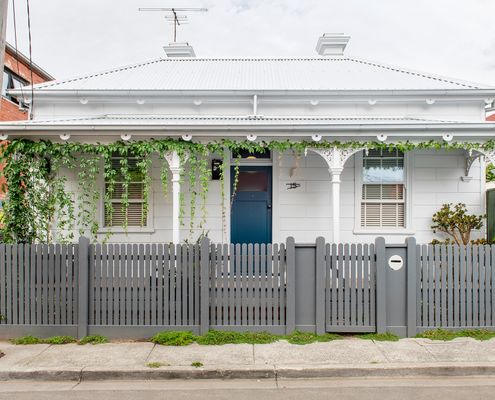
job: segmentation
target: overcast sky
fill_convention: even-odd
[[[139,12],[138,7],[208,7],[208,13],[189,15],[190,24],[180,27],[178,41],[188,41],[193,45],[198,57],[300,57],[314,56],[317,38],[324,32],[342,32],[352,36],[347,52],[352,56],[467,80],[495,85],[495,0],[199,0],[31,0],[31,13],[34,61],[57,78],[66,78],[165,56],[161,47],[170,42],[172,27],[166,23],[163,13]],[[27,53],[27,33],[26,0],[15,0],[19,49]],[[13,44],[14,37],[12,5],[14,0],[9,0],[8,41]]]

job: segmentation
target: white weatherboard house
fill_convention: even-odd
[[[314,58],[197,59],[188,44],[166,47],[169,57],[68,80],[35,85],[34,119],[30,121],[0,124],[0,131],[10,137],[63,141],[60,137],[79,142],[106,143],[119,140],[171,137],[203,142],[223,138],[263,141],[277,140],[370,141],[400,142],[451,141],[482,143],[494,137],[495,125],[485,122],[485,105],[495,97],[495,88],[348,57],[344,51],[350,37],[330,34],[319,38]],[[495,153],[477,151],[418,149],[406,153],[333,148],[318,151],[309,148],[306,155],[297,156],[293,152],[243,155],[240,166],[239,182],[233,209],[230,203],[232,154],[225,154],[223,160],[228,190],[224,192],[227,216],[222,218],[221,193],[219,180],[211,180],[207,203],[209,215],[205,229],[213,242],[279,242],[292,235],[297,242],[312,242],[320,235],[330,242],[371,242],[378,234],[388,241],[401,242],[408,236],[415,236],[419,243],[430,242],[435,236],[430,228],[432,215],[445,203],[464,202],[472,213],[484,214],[485,171],[484,158],[495,159]],[[181,242],[189,237],[189,223],[179,224],[179,191],[188,192],[187,182],[179,183],[180,167],[177,154],[167,154],[170,170],[170,196],[164,197],[161,187],[159,157],[153,160],[151,200],[145,226],[137,226],[130,220],[127,234],[119,227],[116,215],[112,227],[105,227],[103,199],[99,207],[102,236],[108,228],[115,232],[110,242]],[[141,220],[139,193],[133,200],[133,219]],[[105,186],[103,177],[100,182],[102,194]],[[78,188],[74,181],[67,190]]]

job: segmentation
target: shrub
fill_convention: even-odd
[[[162,332],[158,333],[151,338],[151,342],[162,345],[169,346],[185,346],[190,344],[195,340],[194,336],[191,332],[187,331],[169,331],[167,332]]]
[[[203,367],[203,363],[202,363],[198,361],[194,361],[196,362],[192,362],[191,365],[192,366],[198,368]]]
[[[149,362],[148,364],[147,362],[147,367],[152,368],[160,368],[160,367],[168,365],[168,364],[163,363],[159,362]]]
[[[466,245],[470,243],[470,238],[472,230],[480,229],[483,225],[484,216],[480,216],[472,214],[468,214],[466,205],[462,203],[458,203],[452,207],[452,204],[443,204],[442,208],[432,216],[433,225],[431,227],[434,233],[438,231],[449,235],[457,245]]]
[[[97,335],[90,335],[85,337],[78,341],[79,346],[80,345],[91,344],[95,345],[96,344],[103,344],[108,342],[107,338],[101,335],[95,334]]]
[[[469,329],[458,331],[452,331],[439,328],[437,329],[425,331],[417,335],[416,337],[421,338],[425,338],[433,340],[449,341],[459,337],[469,337],[478,340],[487,340],[495,338],[495,332],[484,329]]]

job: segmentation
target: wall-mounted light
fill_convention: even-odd
[[[453,140],[454,136],[451,134],[444,134],[442,137],[444,141],[449,142],[450,142]]]
[[[132,137],[132,135],[130,134],[122,134],[121,137],[122,140],[125,141],[129,141]]]
[[[368,102],[369,105],[375,105],[377,102],[377,100],[375,99],[369,99]]]
[[[310,101],[310,104],[313,106],[317,106],[319,104],[319,100],[313,99]]]
[[[385,142],[387,139],[387,135],[383,134],[379,134],[378,136],[377,134],[377,140],[381,142]]]
[[[429,99],[426,99],[426,104],[431,105],[435,104],[436,100],[431,98],[427,98]]]
[[[145,100],[143,99],[137,99],[136,102],[138,105],[143,105],[145,104]]]
[[[255,141],[257,138],[257,136],[253,134],[249,134],[248,136],[247,134],[247,140],[250,141]]]
[[[68,141],[70,139],[71,135],[67,133],[63,134],[60,134],[60,139],[64,141]]]
[[[212,167],[211,172],[212,180],[220,180],[223,161],[222,160],[214,159],[212,161],[211,169]]]
[[[89,100],[86,98],[81,98],[80,101],[80,103],[84,105],[88,104]]]
[[[184,134],[183,136],[182,134],[182,139],[185,141],[191,141],[192,139],[192,135],[190,134]]]
[[[322,140],[322,135],[318,134],[313,134],[311,137],[313,141],[318,142]]]
[[[202,100],[198,99],[194,99],[193,102],[194,105],[199,106],[202,104]]]
[[[3,141],[8,139],[8,134],[0,134],[0,140]]]

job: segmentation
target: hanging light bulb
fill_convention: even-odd
[[[122,134],[121,137],[122,140],[125,141],[129,141],[132,137],[132,135],[128,134]]]
[[[383,134],[379,134],[378,136],[377,134],[377,140],[381,142],[385,142],[387,139],[387,135]]]
[[[454,136],[451,134],[444,134],[442,137],[444,141],[448,142],[452,141]]]
[[[311,137],[313,141],[318,142],[320,142],[322,139],[322,135],[318,134],[313,134]]]
[[[247,134],[247,140],[250,141],[255,141],[257,138],[257,136],[253,134],[249,134],[248,136]]]
[[[8,134],[0,134],[0,140],[7,140],[8,138]]]
[[[182,139],[185,141],[191,141],[192,139],[192,135],[190,134],[184,134],[183,136],[182,134]]]
[[[71,135],[68,133],[64,133],[66,134],[60,134],[60,139],[64,141],[68,141],[70,139]]]

